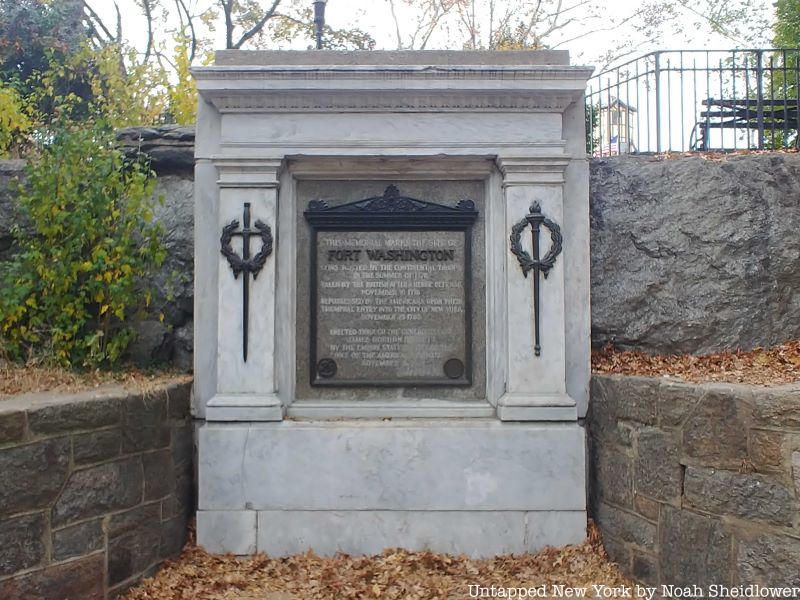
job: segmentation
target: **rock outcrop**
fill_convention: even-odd
[[[591,169],[591,200],[592,330],[594,344],[613,343],[620,346],[661,353],[674,352],[707,353],[719,350],[769,345],[800,337],[800,155],[793,153],[772,153],[713,158],[695,156],[674,158],[628,157],[592,160]]]

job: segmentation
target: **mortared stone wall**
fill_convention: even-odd
[[[712,383],[699,385],[667,379],[594,374],[587,425],[589,434],[590,513],[601,529],[607,554],[628,574],[644,584],[685,586],[742,585],[800,586],[800,384],[772,387]]]
[[[53,393],[27,394],[0,401],[0,598],[92,600],[110,600],[153,572],[164,559],[177,556],[186,540],[188,522],[194,511],[193,456],[193,432],[189,409],[190,382],[180,382],[147,393],[134,393],[115,386],[69,395]]]

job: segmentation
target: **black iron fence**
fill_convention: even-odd
[[[798,133],[800,62],[800,49],[738,49],[734,50],[679,50],[654,52],[600,73],[589,80],[586,96],[587,150],[592,156],[604,156],[617,154],[793,148],[800,144]]]

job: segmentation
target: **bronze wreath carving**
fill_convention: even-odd
[[[544,216],[538,203],[534,203],[530,209],[532,213],[516,223],[512,228],[510,238],[512,252],[516,257],[522,269],[523,275],[527,278],[528,272],[538,267],[546,279],[562,249],[563,239],[559,225]],[[531,257],[529,253],[521,247],[521,233],[534,221],[540,222],[549,230],[551,239],[551,246],[545,256],[537,261]]]
[[[244,271],[252,274],[255,279],[273,250],[273,238],[270,226],[260,220],[256,221],[254,225],[262,242],[262,246],[258,253],[251,258],[246,260],[236,254],[231,245],[232,238],[239,226],[239,220],[234,220],[223,228],[221,238],[221,252],[228,262],[236,279]]]

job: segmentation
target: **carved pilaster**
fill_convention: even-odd
[[[276,262],[273,254],[267,257],[256,278],[248,280],[249,307],[242,306],[243,282],[232,272],[222,248],[218,248],[218,307],[217,392],[206,405],[206,419],[213,421],[268,421],[281,420],[283,415],[275,380],[275,324]],[[241,220],[245,204],[253,222],[259,221],[277,234],[277,195],[281,161],[215,160],[218,173],[219,202],[218,231],[222,231],[234,221]],[[249,332],[247,359],[243,356],[242,341],[246,337],[245,326]]]
[[[502,157],[498,159],[498,167],[503,175],[506,238],[504,242],[506,289],[506,320],[508,368],[505,394],[498,400],[498,416],[503,420],[573,420],[577,418],[575,403],[566,393],[565,311],[564,262],[560,248],[562,237],[568,239],[570,231],[562,231],[564,171],[569,163],[569,156],[543,156],[539,157]],[[538,255],[542,264],[547,263],[547,270],[536,269],[533,262]],[[519,256],[530,258],[522,265]],[[569,252],[568,240],[562,252]],[[522,236],[521,225],[527,226]],[[547,260],[551,256],[559,260]]]

